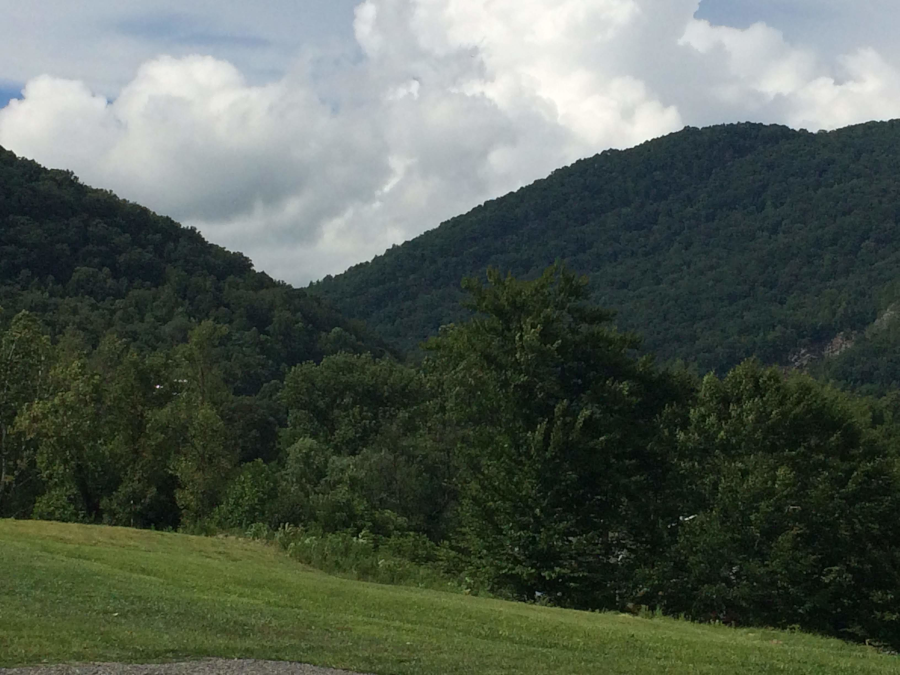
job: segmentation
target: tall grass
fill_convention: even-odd
[[[273,531],[260,523],[246,529],[245,536],[251,539],[272,542],[294,560],[324,572],[349,579],[379,583],[469,593],[473,590],[464,576],[454,573],[454,558],[452,553],[437,546],[421,535],[409,534],[380,537],[365,532],[355,535],[348,533],[326,533],[287,524]]]

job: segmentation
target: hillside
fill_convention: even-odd
[[[69,172],[49,170],[0,148],[0,308],[0,327],[7,326],[14,315],[24,309],[36,314],[56,338],[68,330],[93,346],[110,332],[145,351],[164,349],[185,342],[192,327],[207,319],[229,329],[223,346],[226,377],[239,394],[254,394],[266,382],[281,378],[289,366],[345,348],[371,348],[379,351],[381,346],[318,299],[255,271],[247,258],[206,242],[199,233],[107,192],[86,187]]]
[[[559,258],[590,278],[594,301],[618,312],[618,326],[642,334],[647,348],[666,360],[676,358],[722,372],[752,354],[770,363],[786,364],[804,348],[814,355],[841,333],[855,336],[872,324],[900,295],[900,237],[896,236],[900,211],[900,122],[867,124],[818,135],[777,126],[743,124],[684,130],[626,151],[611,151],[580,161],[514,193],[488,203],[339,276],[314,284],[310,289],[333,302],[346,315],[366,321],[381,336],[408,349],[443,325],[464,315],[459,307],[461,277],[482,274],[488,265],[528,278]],[[837,369],[846,382],[884,386],[900,379],[900,371],[892,363],[876,364],[867,362]]]
[[[372,673],[418,674],[479,672],[486,675],[544,673],[722,673],[895,673],[896,659],[871,649],[797,633],[701,626],[667,619],[640,619],[632,616],[567,611],[454,594],[353,582],[309,570],[268,546],[241,540],[204,538],[116,528],[0,520],[0,667],[44,663],[115,661],[144,663],[215,656],[299,661]]]
[[[373,343],[315,299],[254,272],[245,258],[208,245],[195,233],[72,179],[5,154],[2,319],[0,323],[0,517],[215,533],[223,530],[269,533],[300,561],[376,581],[448,584],[509,599],[594,611],[647,607],[668,616],[802,630],[898,649],[900,620],[895,610],[900,579],[900,460],[900,408],[895,400],[868,399],[749,360],[723,376],[703,378],[638,357],[636,337],[615,330],[609,312],[592,304],[587,280],[556,264],[531,281],[489,271],[487,283],[464,283],[478,318],[448,326],[430,345],[432,359],[410,363],[358,353]],[[891,304],[884,314],[842,355],[864,356],[895,340]],[[29,594],[14,571],[6,596]],[[194,563],[187,559],[172,569],[177,576]],[[50,561],[40,574],[61,577]],[[476,631],[492,623],[482,616],[475,620]],[[219,587],[206,589],[203,598],[218,597]],[[231,634],[217,623],[212,636]],[[277,598],[302,589],[283,588]]]
[[[107,192],[86,187],[69,172],[48,170],[0,148],[0,516],[35,517],[151,527],[178,527],[190,513],[208,515],[218,504],[225,487],[244,464],[275,459],[286,412],[277,395],[290,368],[342,352],[385,352],[383,344],[315,297],[255,271],[249,259],[206,242],[199,233]]]

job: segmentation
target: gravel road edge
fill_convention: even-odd
[[[251,660],[205,659],[201,660],[161,664],[122,664],[116,663],[66,664],[4,669],[0,669],[0,675],[362,675],[357,673],[314,666],[300,663]]]

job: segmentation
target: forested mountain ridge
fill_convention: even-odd
[[[900,200],[900,122],[866,124],[827,133],[811,133],[774,125],[742,124],[687,129],[625,151],[609,151],[578,162],[516,192],[483,205],[338,276],[311,286],[347,315],[364,320],[382,336],[409,349],[444,323],[461,319],[459,278],[482,274],[487,265],[530,278],[558,258],[590,278],[594,302],[619,312],[617,324],[645,336],[645,347],[665,359],[680,358],[696,364],[701,372],[712,369],[723,372],[752,354],[770,363],[787,363],[791,353],[831,341],[837,334],[862,332],[897,299],[900,280],[900,239],[897,234]],[[840,376],[857,384],[890,385],[900,374],[867,367],[841,370]]]
[[[72,330],[93,347],[109,331],[144,351],[163,349],[185,342],[192,327],[207,319],[228,328],[223,340],[224,374],[238,394],[255,394],[264,383],[281,378],[290,366],[344,349],[382,352],[380,341],[363,336],[363,328],[348,321],[317,298],[253,270],[250,259],[205,241],[198,232],[107,192],[84,186],[69,172],[48,169],[0,148],[0,308],[0,326],[6,326],[21,309],[38,316],[55,337]]]

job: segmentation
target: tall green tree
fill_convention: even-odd
[[[900,479],[895,432],[885,428],[887,418],[872,404],[832,390],[806,377],[787,377],[750,360],[720,379],[711,374],[704,379],[688,424],[680,433],[680,442],[695,459],[683,467],[683,481],[693,487],[694,496],[684,501],[682,517],[672,523],[679,537],[670,551],[659,558],[647,603],[697,618],[780,626],[796,625],[808,630],[900,644],[900,619],[896,611],[900,590]]]
[[[47,386],[50,367],[50,341],[37,317],[23,311],[14,318],[9,328],[0,336],[0,517],[11,515],[26,515],[30,501],[29,496],[36,492],[36,476],[33,447],[22,434],[17,432],[14,421],[25,405],[41,398]],[[23,494],[23,483],[32,482],[33,491]]]
[[[460,482],[462,497],[462,535],[458,542],[493,587],[529,600],[540,594],[560,604],[597,607],[617,604],[617,579],[650,537],[655,517],[652,494],[663,490],[669,473],[666,449],[660,445],[657,420],[677,398],[677,386],[655,370],[650,359],[637,359],[638,338],[611,328],[612,314],[588,303],[587,281],[556,264],[534,281],[522,281],[489,269],[487,286],[471,278],[463,282],[476,316],[464,324],[449,327],[426,345],[432,355],[430,367],[442,383],[450,417],[466,433],[458,449],[465,469]]]
[[[45,397],[26,406],[17,418],[17,429],[37,444],[36,463],[46,489],[35,504],[34,516],[38,518],[68,521],[98,521],[102,515],[101,502],[116,480],[109,470],[110,465],[104,416],[102,383],[99,375],[91,371],[83,357],[74,360],[58,362],[50,372],[50,393]]]
[[[178,483],[176,499],[181,510],[182,522],[192,525],[199,524],[213,513],[238,462],[238,442],[231,435],[222,417],[222,410],[232,402],[232,394],[224,382],[219,365],[220,343],[227,334],[227,329],[210,321],[205,321],[191,331],[188,343],[179,347],[176,356],[179,364],[173,384],[179,388],[178,396],[160,412],[156,422],[168,435],[175,449],[170,468]]]
[[[115,481],[114,491],[105,495],[101,503],[104,522],[130,526],[176,526],[180,520],[174,497],[174,482],[169,465],[175,448],[158,422],[161,411],[177,397],[180,391],[170,355],[163,353],[142,355],[119,339],[107,337],[91,358],[92,369],[102,377],[103,414],[108,463],[106,471]]]

